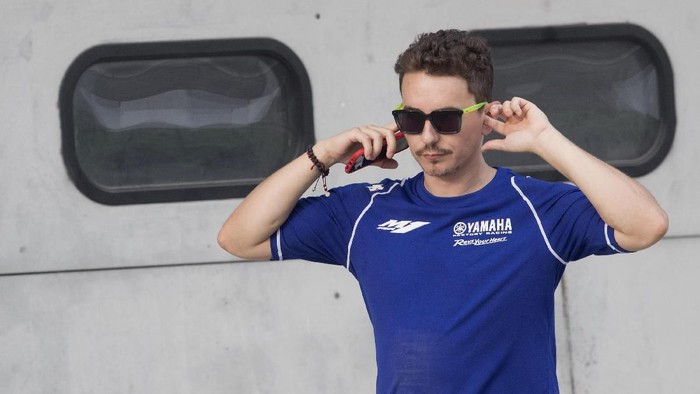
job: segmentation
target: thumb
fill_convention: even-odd
[[[484,115],[483,118],[483,125],[499,133],[500,134],[502,134],[503,122],[500,121],[494,118],[489,115]]]
[[[386,159],[379,160],[372,163],[371,165],[377,166],[384,169],[394,169],[398,167],[398,163],[396,160],[392,159],[388,159],[384,158]]]
[[[505,139],[494,139],[486,142],[482,145],[481,150],[483,152],[489,151],[492,150],[501,151],[505,151],[506,149],[505,143]]]

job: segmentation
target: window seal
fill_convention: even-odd
[[[624,40],[634,42],[646,49],[657,71],[660,121],[663,127],[659,132],[652,147],[633,164],[616,165],[613,160],[609,163],[630,176],[637,177],[650,173],[660,165],[669,153],[675,136],[676,122],[674,83],[673,70],[668,54],[660,41],[648,30],[638,25],[627,23],[615,23],[591,25],[585,24],[539,27],[527,27],[511,29],[495,29],[473,30],[473,34],[483,37],[487,40],[491,48],[532,44],[568,43],[615,40]],[[544,179],[560,180],[565,178],[555,170],[549,170],[525,172],[522,173]]]
[[[311,85],[306,69],[300,59],[288,46],[277,40],[270,38],[246,38],[132,43],[112,43],[99,45],[89,48],[77,56],[67,69],[59,90],[59,113],[62,138],[61,147],[63,158],[69,177],[83,195],[94,201],[108,205],[121,205],[238,198],[244,197],[258,184],[197,186],[176,188],[115,192],[109,192],[95,185],[82,169],[77,156],[73,115],[73,99],[75,90],[82,74],[92,66],[99,63],[140,60],[179,59],[202,57],[237,56],[265,56],[274,58],[284,64],[292,72],[294,87],[303,101],[300,128],[302,134],[300,139],[314,141],[314,130]]]

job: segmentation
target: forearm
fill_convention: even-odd
[[[286,220],[302,195],[320,175],[319,169],[307,155],[304,154],[273,174],[254,189],[227,219],[219,233],[218,240],[221,247],[234,255],[248,259],[269,259],[271,253],[269,245],[269,237],[279,229]],[[345,161],[356,150],[360,147],[364,148],[365,156],[372,159],[382,150],[383,144],[387,143],[387,158],[374,163],[383,165],[390,161],[397,165],[391,158],[396,149],[395,133],[397,129],[393,122],[383,127],[370,125],[352,128],[331,138],[319,141],[312,149],[319,163],[328,169],[335,164]]]
[[[234,255],[248,259],[270,259],[269,237],[279,229],[294,208],[299,199],[312,183],[318,179],[320,173],[305,153],[270,176],[257,186],[241,203],[233,212],[226,221],[219,232],[218,241],[221,247]]]
[[[640,250],[652,245],[664,235],[668,226],[668,218],[651,193],[639,183],[608,164],[596,158],[574,144],[554,128],[550,127],[538,136],[535,153],[541,157],[580,188],[606,223],[615,229],[616,241],[624,248],[630,250]]]

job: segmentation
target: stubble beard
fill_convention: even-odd
[[[455,165],[456,166],[440,168],[438,162],[438,165],[433,164],[429,164],[429,168],[422,168],[425,174],[432,177],[444,179],[449,178],[458,173],[459,166]]]
[[[427,146],[417,152],[416,151],[416,156],[420,157],[424,154],[429,153],[443,154],[444,155],[443,159],[435,163],[429,162],[422,166],[423,171],[426,175],[437,178],[448,178],[457,173],[460,167],[459,164],[453,164],[450,166],[443,166],[446,164],[444,159],[450,158],[453,153],[451,150],[443,149],[433,146]]]

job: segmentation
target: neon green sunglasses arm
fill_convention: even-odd
[[[488,103],[486,102],[481,102],[463,109],[463,112],[466,113],[474,112],[474,111],[478,110],[483,107]]]

